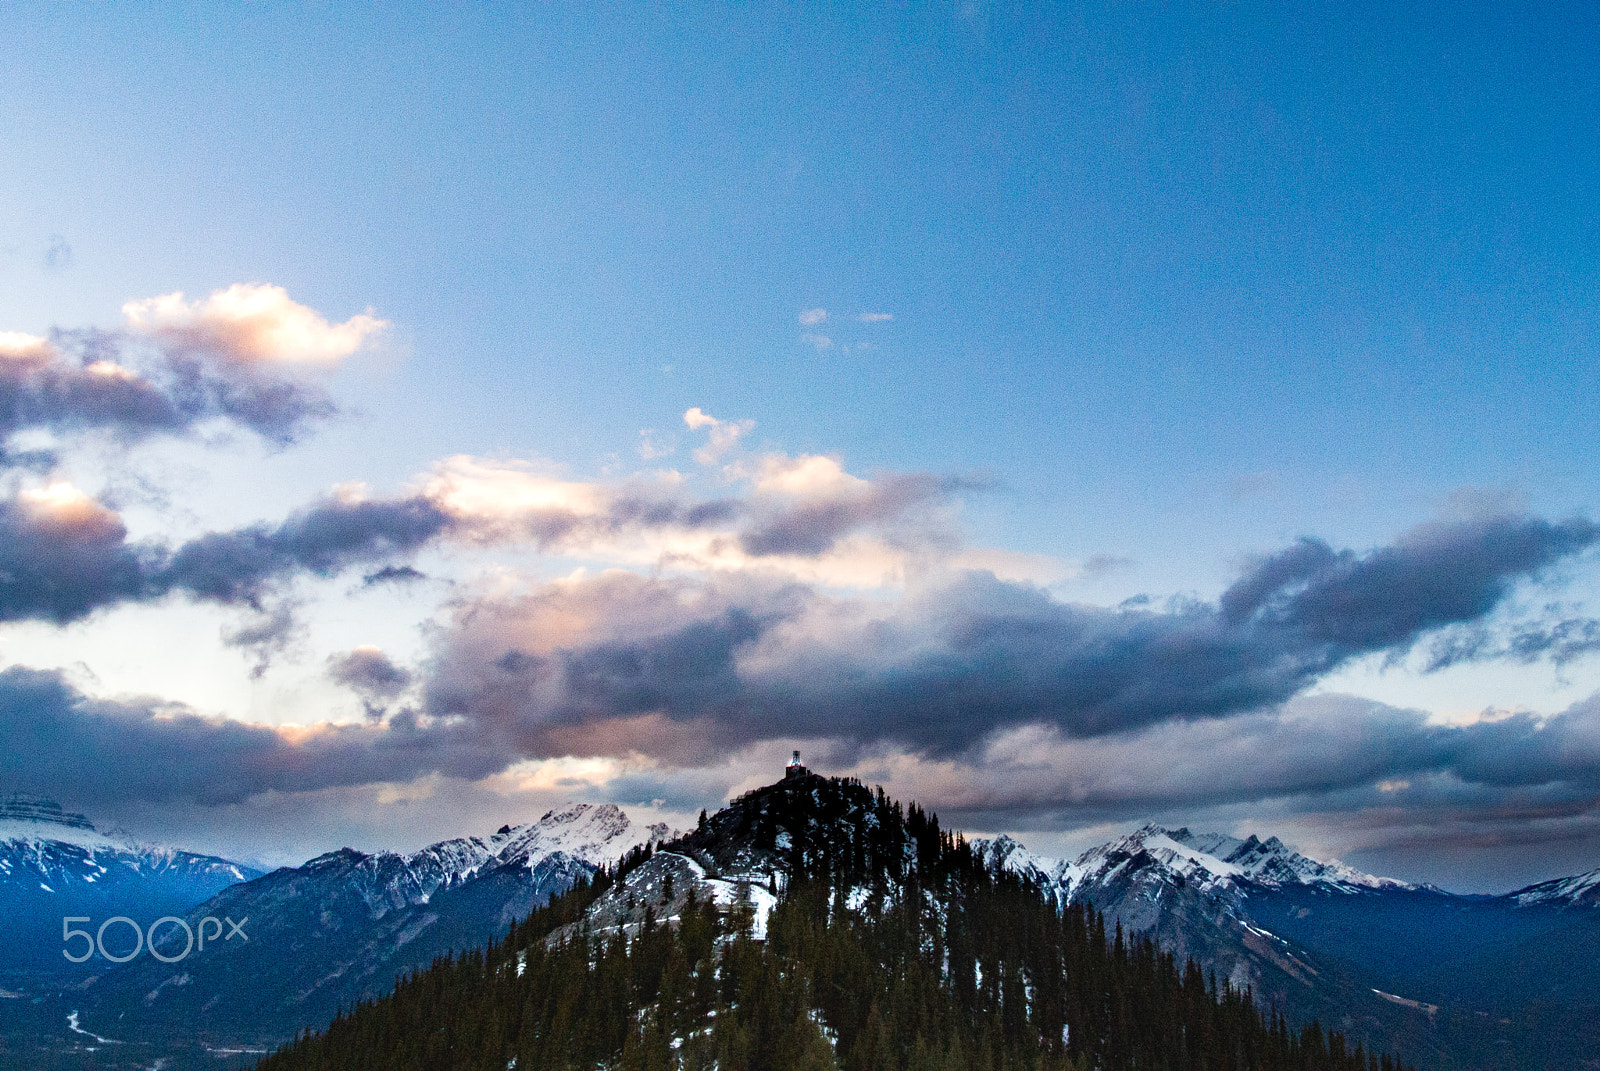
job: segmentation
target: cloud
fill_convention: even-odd
[[[813,346],[818,352],[824,351],[832,346],[832,340],[830,337],[815,333],[802,333],[802,340]]]
[[[636,449],[638,454],[642,459],[647,461],[670,455],[676,451],[677,442],[674,436],[660,436],[652,429],[642,429],[639,434],[640,441]]]
[[[430,771],[447,770],[452,775],[477,780],[507,766],[506,755],[449,728],[398,716],[381,725],[325,725],[277,728],[201,716],[183,705],[148,699],[103,700],[86,696],[57,672],[11,667],[0,673],[0,781],[22,790],[48,793],[84,804],[124,805],[131,801],[233,805],[267,792],[309,792],[332,787],[411,780]]]
[[[1509,630],[1497,630],[1478,624],[1458,626],[1445,630],[1427,645],[1425,669],[1430,672],[1469,662],[1502,659],[1530,663],[1546,659],[1559,667],[1600,650],[1600,620],[1584,617],[1570,617],[1550,622],[1523,623]]]
[[[822,308],[814,308],[800,312],[798,316],[798,323],[804,326],[816,326],[826,321],[828,317],[827,310]]]
[[[371,587],[383,584],[408,584],[427,579],[427,575],[408,565],[402,566],[386,565],[362,578],[363,587]]]
[[[54,331],[49,339],[13,332],[0,332],[0,443],[25,430],[40,429],[63,435],[104,432],[124,442],[188,432],[203,421],[220,418],[246,428],[279,445],[295,441],[311,422],[331,417],[336,408],[321,389],[296,377],[298,365],[326,365],[366,345],[387,324],[366,314],[332,326],[315,311],[292,301],[281,287],[250,284],[216,292],[204,302],[186,302],[180,293],[125,304],[127,327],[120,331]],[[0,459],[14,466],[40,461],[13,453]]]
[[[1101,553],[1091,556],[1082,563],[1081,574],[1084,578],[1092,580],[1099,579],[1130,567],[1134,563],[1129,558]]]
[[[826,596],[807,586],[739,575],[695,580],[616,573],[565,582],[508,600],[468,600],[441,645],[428,691],[431,713],[488,720],[510,733],[529,754],[563,754],[573,746],[643,748],[639,735],[617,729],[648,718],[725,749],[785,736],[882,741],[930,755],[967,755],[997,733],[1033,724],[1078,740],[1136,731],[1166,723],[1224,719],[1284,702],[1348,661],[1372,653],[1402,654],[1439,628],[1486,618],[1513,588],[1597,541],[1593,525],[1522,517],[1430,526],[1363,555],[1334,551],[1311,539],[1260,560],[1213,604],[1180,600],[1160,610],[1137,604],[1111,608],[1057,602],[1039,588],[975,573],[911,593],[896,602]],[[815,550],[812,528],[771,528],[769,538]]]
[[[1024,726],[999,733],[973,754],[947,758],[920,756],[881,747],[823,749],[831,770],[891,783],[899,794],[932,804],[951,825],[990,830],[1041,831],[1084,830],[1073,850],[1105,840],[1115,827],[1150,820],[1238,832],[1243,828],[1307,840],[1314,855],[1363,852],[1381,873],[1398,864],[1406,877],[1501,891],[1531,879],[1589,868],[1600,845],[1600,695],[1548,717],[1493,712],[1467,725],[1438,725],[1423,711],[1401,709],[1355,696],[1320,693],[1229,718],[1171,722],[1091,739],[1072,739],[1047,726]]]
[[[413,674],[392,662],[382,650],[373,646],[362,646],[341,655],[330,656],[328,660],[328,676],[335,682],[351,689],[361,698],[368,717],[376,719],[385,714],[385,703],[396,699],[413,682]]]
[[[116,361],[114,347],[99,337],[82,336],[76,361],[70,358],[54,340],[13,332],[0,332],[0,441],[23,429],[38,428],[64,433],[103,428],[127,440],[158,432],[178,432],[193,424],[203,413],[214,411],[213,400],[190,393],[181,398]]]
[[[1070,562],[1046,554],[1019,552],[996,548],[967,548],[948,558],[948,566],[953,569],[991,573],[999,579],[1047,586],[1081,575],[1082,569]]]
[[[453,537],[468,543],[527,543],[544,552],[606,557],[626,561],[653,561],[688,534],[725,531],[743,512],[744,504],[734,499],[695,500],[686,493],[677,474],[659,474],[607,483],[564,480],[544,473],[524,462],[458,456],[442,460],[423,484],[419,495],[449,516]]]
[[[305,636],[306,630],[297,617],[296,606],[292,600],[283,599],[260,607],[249,619],[239,626],[224,630],[222,637],[224,644],[253,654],[255,661],[250,674],[252,679],[261,679],[270,668],[274,658],[287,651]]]
[[[202,352],[245,365],[288,362],[333,363],[357,351],[390,325],[368,313],[353,316],[342,324],[332,324],[314,310],[293,301],[282,286],[254,284],[237,284],[213,293],[203,301],[186,301],[181,292],[125,303],[122,310],[131,330],[151,335],[175,350]]]
[[[719,420],[705,413],[697,406],[684,412],[684,421],[691,430],[709,429],[709,439],[706,445],[696,450],[694,456],[701,464],[710,465],[716,463],[737,445],[738,441],[755,427],[755,422],[749,419],[734,421]]]
[[[844,472],[835,458],[763,458],[745,496],[703,500],[690,494],[677,474],[661,473],[605,483],[562,480],[521,462],[459,456],[442,461],[410,491],[396,497],[370,498],[358,487],[345,487],[280,520],[200,535],[174,547],[151,540],[132,542],[118,513],[62,481],[0,501],[0,621],[42,620],[64,625],[120,603],[148,602],[174,596],[254,610],[259,616],[229,634],[228,642],[268,657],[299,635],[288,607],[280,602],[289,584],[301,577],[330,578],[356,566],[377,566],[362,579],[365,586],[423,578],[405,559],[431,545],[530,547],[542,553],[674,569],[735,571],[751,568],[837,583],[875,585],[903,575],[910,559],[953,547],[956,540],[940,510],[957,493],[977,485],[968,480],[924,474],[886,474],[867,481]]]
[[[413,552],[440,534],[451,521],[438,507],[423,498],[376,502],[331,497],[298,512],[276,525],[254,525],[231,531],[206,534],[171,550],[155,543],[130,543],[120,516],[68,484],[58,482],[42,490],[24,491],[13,501],[0,501],[0,621],[44,620],[63,625],[120,602],[151,601],[177,592],[202,601],[248,606],[267,613],[276,626],[258,621],[236,633],[233,642],[246,647],[272,647],[287,636],[281,612],[268,612],[263,599],[276,585],[300,575],[331,576],[351,566]]]
[[[811,456],[776,466],[769,463],[757,485],[758,491],[778,491],[794,496],[794,500],[770,511],[741,536],[741,547],[752,556],[791,555],[817,556],[834,548],[843,536],[870,526],[898,523],[926,507],[944,503],[956,493],[974,487],[971,481],[928,474],[890,474],[869,482],[847,476],[834,459]],[[918,525],[919,536],[933,531],[933,526]]]
[[[719,573],[696,577],[605,571],[505,592],[458,595],[420,670],[398,667],[378,648],[358,648],[329,660],[328,675],[363,699],[368,724],[277,729],[200,716],[186,708],[144,699],[93,700],[56,674],[14,668],[0,674],[0,774],[24,788],[56,778],[76,797],[233,803],[264,792],[304,792],[430,776],[483,779],[527,760],[593,755],[641,769],[714,768],[782,740],[808,741],[837,767],[887,771],[900,786],[962,821],[999,829],[1066,821],[1116,821],[1170,809],[1222,808],[1272,800],[1281,813],[1453,815],[1480,832],[1497,812],[1572,822],[1600,807],[1600,696],[1549,718],[1492,712],[1465,726],[1351,697],[1302,694],[1350,657],[1410,649],[1446,628],[1486,622],[1513,590],[1597,542],[1588,522],[1499,517],[1428,526],[1361,555],[1306,541],[1258,559],[1218,600],[1105,608],[1058,602],[1038,587],[974,573],[911,589],[898,599],[838,595],[774,575]],[[96,555],[122,590],[170,590],[249,605],[287,571],[330,568],[419,545],[460,523],[441,507],[335,498],[211,548],[247,547],[240,566],[230,554],[204,554],[205,570],[178,570],[180,555],[127,548],[116,515],[65,488],[13,502],[7,524],[72,534],[58,580]],[[812,458],[769,461],[761,493],[797,497],[855,492],[876,486]],[[35,604],[81,606],[94,600],[55,590]],[[402,695],[413,695],[419,708],[387,712]]]
[[[151,549],[128,545],[126,529],[119,516],[66,483],[56,483],[42,490],[24,491],[16,500],[0,502],[0,620],[38,619],[63,624],[83,617],[103,605],[145,596],[150,573],[159,566],[159,555]]]
[[[335,496],[292,514],[277,525],[258,524],[226,532],[210,533],[183,544],[149,573],[149,584],[157,592],[177,591],[205,601],[258,606],[270,585],[303,574],[330,577],[354,565],[388,559],[417,551],[448,529],[452,520],[436,503],[421,497],[377,501]]]
[[[864,323],[874,323],[891,321],[895,318],[892,313],[870,312],[862,312],[857,319]]]
[[[845,472],[837,459],[816,455],[794,458],[772,455],[726,466],[725,475],[748,484],[748,493],[704,501],[691,495],[677,473],[655,473],[607,483],[572,481],[549,475],[526,463],[465,457],[446,459],[422,485],[421,494],[452,517],[451,538],[468,543],[527,543],[544,552],[615,564],[704,571],[760,570],[834,584],[868,587],[901,580],[917,560],[945,555],[958,541],[945,507],[960,494],[986,485],[970,478],[888,473],[866,480]],[[713,419],[692,409],[690,417],[703,427]]]

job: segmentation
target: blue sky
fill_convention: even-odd
[[[812,636],[784,656],[811,665],[828,646],[769,601],[780,576],[841,613],[915,620],[967,666],[952,607],[1039,596],[1048,606],[992,612],[1014,624],[1072,606],[1182,616],[1307,536],[1370,564],[1380,548],[1477,547],[1497,518],[1554,526],[1596,514],[1600,186],[1595,14],[1585,7],[1145,5],[1070,7],[957,3],[910,7],[751,5],[716,11],[554,5],[457,11],[434,7],[10,5],[0,17],[0,330],[54,341],[53,361],[85,364],[87,328],[156,381],[198,353],[217,376],[214,402],[158,429],[70,415],[16,423],[8,449],[52,452],[5,471],[7,500],[25,515],[47,487],[71,484],[150,547],[263,525],[354,495],[444,511],[437,536],[283,567],[240,601],[218,601],[173,564],[74,613],[13,609],[0,629],[4,665],[67,674],[71,704],[114,701],[125,720],[168,702],[244,726],[348,722],[380,734],[408,709],[434,727],[491,715],[447,707],[445,683],[469,677],[472,608],[528,606],[579,567],[691,585],[693,598]],[[1390,769],[1210,794],[1118,795],[1082,771],[1107,746],[1193,764],[1200,780],[1249,781],[1229,760],[1264,718],[1342,769],[1419,711],[1435,722],[1588,732],[1600,663],[1580,643],[1597,594],[1593,547],[1582,533],[1543,528],[1547,554],[1500,559],[1469,607],[1331,655],[1222,711],[1183,705],[1090,732],[1071,711],[960,675],[948,720],[975,719],[965,754],[902,731],[844,733],[802,702],[792,714],[840,771],[872,776],[980,828],[1063,849],[1146,815],[1272,832],[1401,876],[1494,889],[1600,864],[1597,763],[1482,777],[1453,766],[1465,736]],[[494,827],[569,792],[689,812],[761,779],[799,730],[728,728],[772,695],[756,688],[715,718],[662,707],[679,736],[625,752],[610,735],[478,741],[521,772],[426,762],[291,787],[270,777],[219,795],[174,790],[156,768],[88,807],[108,820],[264,857]],[[205,301],[235,285],[283,288],[270,314],[384,322],[320,363],[240,344]],[[530,495],[530,483],[593,520],[645,481],[675,520],[578,539],[450,494]],[[224,396],[270,371],[338,410],[264,432]],[[374,646],[406,682],[362,699],[329,667]],[[1062,734],[1024,774],[1000,738],[1046,723]],[[899,681],[917,644],[870,666],[829,664],[815,673]],[[123,305],[177,292],[188,310],[140,327]],[[645,641],[616,622],[549,650]],[[542,707],[494,717],[601,722],[621,714]],[[731,501],[724,530],[684,519],[694,503]],[[772,652],[735,637],[742,688]],[[362,584],[384,564],[428,574],[421,582]],[[780,564],[756,551],[818,522]],[[1002,700],[1025,708],[999,729],[973,712]],[[27,528],[13,571],[52,552]],[[82,744],[63,721],[53,761],[69,766]],[[226,640],[277,615],[263,644]],[[634,603],[606,602],[624,621],[656,620]],[[1443,642],[1470,653],[1428,672]],[[270,812],[285,843],[251,833]],[[989,568],[1003,589],[961,588]],[[47,779],[44,759],[12,780]],[[710,547],[742,540],[738,561]]]

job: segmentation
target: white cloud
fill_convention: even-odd
[[[714,464],[735,447],[740,439],[755,427],[755,421],[750,419],[731,421],[718,420],[697,407],[685,411],[684,418],[685,424],[692,430],[709,429],[709,441],[694,453],[696,460],[705,465]]]
[[[242,364],[293,362],[331,364],[352,354],[389,325],[369,313],[357,315],[340,324],[332,324],[318,312],[291,299],[283,287],[264,284],[238,284],[213,293],[203,301],[186,301],[182,291],[124,304],[122,310],[131,328],[187,347],[210,352]]]
[[[864,492],[869,486],[868,481],[846,473],[837,458],[824,455],[803,455],[795,459],[779,454],[762,458],[754,478],[754,485],[757,492],[800,496],[835,495]]]
[[[832,346],[832,339],[827,336],[808,332],[802,335],[802,339],[813,346],[816,350],[820,352]]]
[[[804,326],[814,326],[825,322],[829,316],[825,308],[814,308],[800,312],[798,322]]]
[[[892,313],[870,312],[864,312],[859,315],[859,320],[864,323],[873,323],[891,321],[894,317]]]
[[[536,519],[558,517],[579,519],[597,517],[605,511],[605,495],[598,485],[563,480],[541,473],[526,462],[485,459],[459,454],[441,461],[421,487],[423,495],[466,526],[467,530],[484,539],[513,538]]]
[[[51,358],[52,352],[49,342],[44,338],[20,332],[5,331],[0,333],[0,359],[23,362],[35,363],[47,361]]]

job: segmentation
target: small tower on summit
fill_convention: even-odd
[[[786,767],[785,774],[786,779],[798,778],[806,776],[809,772],[805,766],[801,763],[799,750],[794,750],[792,759]]]

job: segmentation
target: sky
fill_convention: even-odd
[[[1280,837],[1314,855],[1460,891],[1499,891],[1600,866],[1600,446],[1594,399],[1600,360],[1600,18],[1589,5],[1004,4],[962,1],[922,5],[542,6],[7,4],[0,17],[0,659],[0,790],[40,791],[136,835],[255,861],[289,864],[340,846],[406,848],[533,818],[566,799],[609,801],[679,824],[777,776],[792,747],[821,773],[861,777],[975,835],[1009,831],[1040,852],[1070,853],[1146,821]]]

